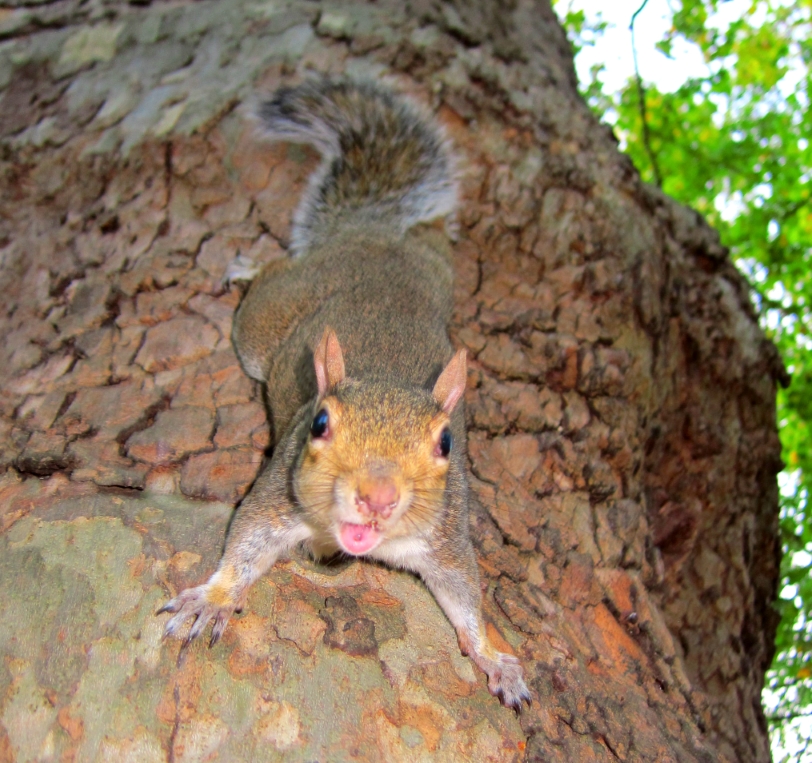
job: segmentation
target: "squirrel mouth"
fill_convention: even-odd
[[[382,537],[376,523],[368,524],[355,524],[346,522],[342,522],[340,526],[339,539],[341,545],[345,551],[353,555],[362,555],[368,552],[378,545]]]

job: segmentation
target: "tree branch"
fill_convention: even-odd
[[[651,163],[655,184],[658,188],[662,188],[662,178],[656,156],[651,144],[649,127],[647,118],[646,101],[646,93],[642,78],[639,71],[634,34],[634,25],[637,17],[647,4],[649,0],[645,0],[632,16],[629,27],[632,38],[632,49],[639,107],[642,124],[642,132],[644,147]]]
[[[812,710],[808,710],[804,711],[798,711],[768,716],[766,720],[770,723],[781,723],[798,718],[808,717],[812,716]]]

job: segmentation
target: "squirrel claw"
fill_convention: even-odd
[[[187,642],[190,642],[199,637],[206,627],[212,615],[205,609],[197,615],[197,616],[187,636]]]
[[[165,612],[175,613],[165,625],[164,636],[178,636],[184,625],[187,621],[193,618],[193,623],[184,639],[185,645],[189,644],[200,636],[213,618],[214,624],[210,644],[211,646],[219,640],[233,611],[230,607],[211,603],[208,599],[209,585],[203,585],[194,588],[186,589],[160,609],[157,614]]]
[[[527,703],[528,708],[532,707],[532,698],[526,688],[525,691],[511,702],[506,701],[504,694],[500,695],[500,699],[503,705],[511,708],[517,716],[521,715],[523,708],[523,702]]]
[[[518,715],[522,712],[523,702],[527,702],[529,707],[532,703],[532,698],[523,679],[523,672],[520,662],[516,657],[503,653],[497,653],[496,659],[491,661],[484,667],[488,677],[488,687],[490,692],[499,699],[503,705],[512,709]]]
[[[229,615],[223,612],[221,612],[216,615],[209,643],[209,648],[212,648],[221,638],[229,619]]]

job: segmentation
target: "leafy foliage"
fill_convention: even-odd
[[[718,230],[741,271],[750,280],[762,325],[777,345],[792,379],[790,387],[778,393],[778,417],[786,470],[778,477],[781,490],[781,528],[784,550],[779,605],[782,617],[776,641],[776,656],[768,674],[765,695],[777,753],[788,758],[812,760],[809,719],[812,715],[812,527],[808,502],[812,481],[812,193],[812,68],[812,0],[749,0],[741,17],[728,24],[718,23],[722,0],[673,0],[671,28],[656,47],[670,58],[676,39],[698,46],[707,67],[707,75],[688,79],[675,92],[662,92],[653,84],[632,78],[619,93],[606,93],[601,80],[603,66],[595,66],[582,90],[593,108],[610,123],[645,180],[659,183],[666,193],[702,212]],[[577,51],[595,41],[606,25],[570,8],[563,19]]]

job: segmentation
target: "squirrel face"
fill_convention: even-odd
[[[439,378],[433,393],[419,389],[402,389],[372,382],[358,382],[344,379],[343,359],[336,336],[329,328],[314,355],[319,392],[308,435],[294,475],[294,491],[312,526],[325,535],[322,545],[333,545],[352,555],[365,555],[387,540],[419,535],[439,521],[453,441],[450,429],[450,414],[465,388],[465,355],[459,352]]]
[[[449,418],[427,391],[398,389],[348,381],[342,384],[331,394],[317,402],[309,436],[301,456],[294,483],[297,497],[313,523],[328,533],[342,550],[353,555],[365,555],[385,540],[419,533],[433,524],[442,505],[451,448]]]

